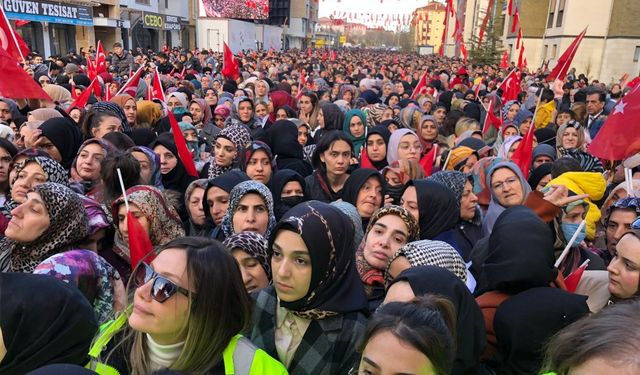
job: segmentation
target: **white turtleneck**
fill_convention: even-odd
[[[149,334],[146,334],[148,353],[147,352],[151,365],[151,370],[153,371],[168,368],[175,363],[181,352],[184,346],[184,341],[175,344],[163,345],[156,343]]]

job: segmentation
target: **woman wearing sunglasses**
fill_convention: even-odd
[[[141,375],[164,369],[189,374],[287,374],[285,367],[239,334],[250,324],[250,300],[246,292],[235,260],[219,242],[195,237],[186,237],[172,241],[162,248],[150,264],[139,263],[131,282],[135,287],[132,304],[128,310],[106,326],[95,340],[89,354],[92,359],[89,367],[100,374],[113,374],[115,369],[120,375],[129,374]]]

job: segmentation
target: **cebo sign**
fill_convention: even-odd
[[[164,25],[164,19],[162,15],[150,13],[145,13],[143,16],[143,25],[145,28],[162,29],[163,29]]]

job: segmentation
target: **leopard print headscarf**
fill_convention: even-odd
[[[270,262],[267,253],[267,240],[260,234],[253,232],[239,232],[227,237],[222,244],[229,250],[240,249],[258,261],[264,270],[270,282],[272,279]]]
[[[146,185],[139,185],[129,188],[126,192],[129,204],[135,204],[142,212],[150,224],[150,227],[148,235],[153,247],[156,248],[169,242],[174,239],[185,236],[185,233],[179,216],[175,208],[167,202],[165,196],[161,191],[154,187]],[[123,240],[119,231],[120,230],[116,230],[113,249],[115,253],[129,262],[130,260],[128,243]],[[118,229],[118,212],[119,208],[124,202],[124,198],[121,196],[112,203],[112,212],[115,229]]]
[[[48,213],[50,224],[43,234],[31,243],[19,243],[13,240],[5,239],[0,247],[5,249],[5,245],[11,248],[11,271],[16,272],[33,272],[37,265],[50,256],[67,250],[79,241],[85,238],[89,232],[88,219],[81,198],[68,187],[55,183],[48,182],[43,184],[35,186],[32,190],[40,195]]]

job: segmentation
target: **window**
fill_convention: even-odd
[[[545,59],[548,58],[548,45],[544,45],[544,53],[543,55]]]
[[[552,53],[551,58],[555,58],[557,55],[557,44],[554,44],[552,48]]]
[[[565,0],[559,0],[557,16],[556,25],[556,27],[560,27],[562,26],[565,3]]]
[[[138,4],[150,5],[150,0],[136,0],[134,1]]]
[[[549,28],[553,27],[553,22],[555,13],[556,5],[556,0],[551,0],[549,10],[549,14],[547,24],[547,28]]]
[[[636,62],[638,62],[640,59],[640,46],[636,46],[635,49],[633,61]]]

